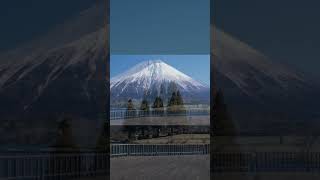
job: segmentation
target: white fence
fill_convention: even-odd
[[[209,144],[157,144],[159,145],[151,144],[113,144],[111,147],[111,157],[124,156],[161,156],[182,155],[201,155],[208,154],[210,153]]]
[[[69,152],[65,153],[50,152],[32,153],[20,152],[18,153],[7,153],[7,155],[2,154],[0,157],[0,166],[1,170],[0,178],[7,179],[12,179],[17,180],[26,179],[30,180],[37,179],[45,180],[46,179],[67,179],[83,177],[92,177],[99,176],[108,175],[109,169],[109,157],[107,153],[97,152],[72,152],[74,153]]]
[[[320,152],[214,152],[211,154],[212,160],[210,165],[213,172],[275,172],[305,172],[320,173]]]
[[[210,108],[185,108],[185,109],[177,111],[170,111],[166,109],[150,109],[149,111],[139,110],[129,110],[129,111],[124,109],[112,110],[110,110],[110,120],[128,119],[132,118],[147,117],[152,117],[171,116],[195,116],[210,115]]]
[[[83,177],[94,179],[94,177],[107,177],[109,173],[109,157],[138,156],[166,156],[189,155],[206,155],[210,154],[210,144],[170,144],[166,145],[138,144],[114,144],[110,146],[111,156],[104,152],[48,152],[9,152],[1,153],[0,160],[0,179],[25,180],[52,180],[79,179]],[[213,172],[272,172],[320,172],[320,152],[301,153],[297,152],[214,152],[210,155],[212,156],[211,167]]]
[[[39,180],[37,179],[46,180],[59,180],[86,177],[107,176],[109,172],[109,157],[129,156],[162,156],[185,155],[200,155],[209,154],[209,144],[187,144],[183,145],[179,144],[160,145],[162,144],[155,145],[149,144],[112,144],[110,147],[111,156],[107,152],[87,151],[66,151],[62,152],[50,151],[33,152],[17,151],[2,152],[0,156],[0,179],[25,180]]]

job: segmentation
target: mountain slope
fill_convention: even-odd
[[[106,2],[101,0],[90,8],[86,10],[54,28],[44,36],[27,44],[9,52],[0,55],[0,90],[1,108],[0,112],[3,119],[20,119],[22,118],[35,119],[46,117],[54,118],[65,114],[70,114],[84,118],[94,118],[105,112],[106,98],[107,100],[106,74],[108,47],[106,7]]]
[[[167,94],[171,94],[168,89],[170,88],[170,84],[175,83],[176,89],[180,91],[185,98],[190,97],[196,98],[199,93],[207,93],[206,97],[209,97],[209,87],[206,85],[193,79],[185,74],[179,71],[171,66],[160,60],[154,60],[142,62],[133,67],[127,71],[119,75],[112,78],[110,84],[111,96],[113,100],[121,99],[126,100],[129,98],[142,99],[147,92],[151,99],[158,96],[162,93]]]
[[[302,127],[312,127],[314,120],[320,117],[317,109],[320,99],[319,88],[316,83],[309,79],[307,75],[287,66],[277,63],[245,43],[216,28],[216,50],[213,50],[217,68],[216,78],[217,82],[217,88],[222,90],[231,114],[234,120],[239,126],[241,130],[263,133],[269,130],[271,134],[279,132],[288,133],[289,131],[295,133],[299,131],[303,133]],[[305,124],[297,128],[296,124]]]
[[[256,97],[256,98],[261,94],[267,93],[274,91],[283,92],[283,94],[293,90],[302,89],[308,87],[309,83],[304,75],[294,70],[277,63],[272,62],[269,58],[241,41],[236,39],[224,32],[218,29],[216,30],[217,36],[217,51],[215,52],[217,63],[217,71],[226,78],[232,81],[241,91],[249,96]]]
[[[107,65],[109,39],[107,35],[108,29],[107,5],[105,0],[99,0],[97,4],[59,25],[45,35],[12,51],[0,54],[0,114],[3,119],[32,118],[45,116],[49,117],[66,113],[70,113],[82,117],[93,117],[105,112],[109,87],[106,86]],[[315,101],[319,101],[319,88],[313,86],[306,76],[296,71],[273,62],[267,57],[253,48],[221,30],[217,30],[217,51],[213,51],[216,58],[218,71],[217,78],[218,88],[223,90],[231,112],[237,110],[243,112],[244,107],[248,106],[247,111],[251,113],[263,109],[272,113],[276,111],[282,111],[293,116],[300,112],[310,114],[312,107],[319,107]],[[171,80],[177,81],[184,80],[189,83],[182,82],[179,88],[186,90],[181,95],[190,96],[187,91],[202,89],[200,85],[182,75],[173,75]],[[127,94],[128,97],[143,96],[145,90],[155,83],[153,83],[147,78],[141,80],[143,88],[136,90],[134,84],[125,87],[135,88],[129,92],[140,92],[134,94]],[[124,80],[131,82],[134,78],[124,79],[120,76],[112,80],[111,88],[120,87],[115,92],[120,92],[125,86]],[[160,82],[155,84],[155,92],[148,92],[158,95]],[[137,74],[136,78],[140,78],[147,70]],[[120,96],[112,93],[112,98]],[[155,71],[156,65],[149,71]],[[161,78],[153,77],[161,82]],[[263,126],[262,121],[257,122]],[[273,123],[266,120],[265,123]],[[237,118],[236,113],[233,117]]]

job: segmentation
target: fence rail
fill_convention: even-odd
[[[320,172],[320,152],[310,152],[306,153],[296,152],[256,152],[252,153],[246,152],[237,152],[233,153],[221,152],[215,152],[210,155],[212,156],[211,167],[214,172]]]
[[[167,156],[178,155],[198,155],[209,154],[210,152],[209,147],[211,146],[208,144],[166,144],[162,145],[162,144],[157,145],[147,144],[116,144],[111,146],[111,157],[124,156],[159,156],[163,155]]]
[[[11,179],[15,180],[28,179],[32,180],[35,179],[49,180],[85,177],[106,176],[109,172],[109,157],[140,156],[165,156],[188,155],[210,155],[210,144],[163,144],[112,144],[110,147],[111,156],[105,152],[56,152],[52,151],[36,153],[24,152],[11,152],[1,153],[0,158],[0,179]],[[320,152],[211,152],[211,156],[212,160],[210,164],[212,172],[221,172],[320,172]]]
[[[0,178],[17,180],[26,179],[30,180],[37,179],[45,180],[48,179],[52,180],[57,179],[64,179],[84,177],[91,177],[104,175],[108,175],[109,169],[109,158],[108,154],[99,152],[81,153],[70,153],[72,152],[64,153],[56,153],[50,152],[32,153],[20,152],[18,153],[12,153],[5,155],[0,155]]]
[[[165,109],[152,109],[148,111],[140,110],[123,110],[125,109],[117,110],[111,110],[110,113],[110,120],[130,119],[131,118],[149,117],[153,117],[172,116],[195,116],[210,115],[210,109],[208,108],[187,108],[182,110],[176,111],[172,111]]]

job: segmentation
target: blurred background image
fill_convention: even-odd
[[[320,4],[314,1],[303,2],[297,1],[255,1],[249,0],[241,1],[222,1],[216,0],[211,5],[211,24],[212,52],[214,71],[214,75],[218,91],[214,101],[215,105],[212,116],[214,124],[212,131],[214,135],[211,141],[211,158],[212,177],[219,179],[277,179],[296,178],[317,179],[319,142],[318,137],[319,121],[319,79],[317,54],[318,50],[317,46],[319,25],[315,23],[319,14],[316,9]]]
[[[103,179],[110,178],[114,180],[139,179],[242,179],[317,179],[320,167],[318,130],[320,126],[319,119],[320,92],[318,51],[319,47],[318,1],[303,2],[295,0],[269,1],[175,0],[96,0],[42,1],[38,0],[22,1],[2,1],[0,9],[1,30],[0,40],[0,179]]]
[[[106,178],[109,172],[108,143],[108,128],[106,110],[108,99],[107,77],[108,71],[108,22],[109,2],[105,0],[55,1],[3,1],[1,7],[1,20],[2,24],[0,50],[0,105],[1,141],[0,177],[5,179],[85,179]]]

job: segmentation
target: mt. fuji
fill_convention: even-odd
[[[127,100],[128,98],[141,99],[145,94],[150,98],[157,96],[166,95],[170,96],[173,90],[172,87],[181,92],[183,97],[189,101],[192,96],[193,100],[200,100],[199,98],[204,95],[209,98],[209,86],[190,77],[171,66],[167,64],[161,60],[151,60],[142,62],[136,65],[127,71],[112,78],[110,83],[111,97],[115,100]]]
[[[160,60],[142,62],[129,70],[112,78],[109,86],[109,29],[107,13],[109,9],[105,0],[99,0],[98,3],[61,23],[42,36],[7,52],[0,52],[0,114],[3,119],[39,119],[39,123],[46,119],[54,119],[66,114],[70,114],[76,117],[95,119],[105,112],[109,94],[111,102],[128,101],[128,98],[140,99],[147,93],[150,105],[156,96],[165,94],[165,98],[171,98],[170,88],[175,83],[185,103],[202,102],[209,103],[209,87],[174,68]],[[216,73],[211,73],[211,79],[216,79],[216,89],[223,91],[224,97],[232,118],[242,127],[251,127],[255,130],[259,127],[265,128],[270,124],[270,131],[275,131],[275,123],[281,123],[294,126],[303,121],[299,127],[305,132],[306,127],[320,127],[318,126],[307,126],[307,120],[316,119],[317,124],[320,116],[318,109],[320,100],[320,89],[318,84],[310,80],[307,74],[278,63],[245,42],[218,28],[212,26],[211,30],[216,32],[216,39],[210,40],[218,45],[212,51],[211,57],[216,61]],[[283,122],[287,119],[291,119],[289,123]],[[110,88],[111,94],[107,93]],[[295,123],[293,118],[298,119]]]

